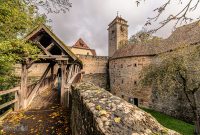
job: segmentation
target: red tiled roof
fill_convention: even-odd
[[[80,38],[72,47],[77,48],[86,49],[90,49],[86,43]]]
[[[93,56],[96,56],[96,51],[94,49],[90,49],[86,43],[81,39],[83,38],[79,38],[79,40],[71,47],[69,48],[74,48],[83,49],[90,50]]]

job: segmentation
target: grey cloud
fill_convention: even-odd
[[[71,0],[73,5],[69,12],[62,14],[50,14],[46,15],[53,21],[50,25],[52,25],[53,30],[58,37],[68,45],[73,45],[81,36],[85,41],[91,48],[96,49],[98,55],[108,55],[108,33],[107,31],[108,25],[116,16],[118,10],[119,14],[128,21],[129,27],[129,36],[133,34],[142,29],[147,17],[154,15],[153,10],[162,3],[160,0],[148,0],[140,6],[136,7],[135,0]],[[171,31],[170,29],[172,25],[168,26],[156,34],[164,37],[167,37]],[[156,22],[152,27],[157,26]]]

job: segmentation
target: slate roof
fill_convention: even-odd
[[[157,54],[173,50],[178,48],[185,44],[190,45],[196,44],[200,43],[200,25],[199,21],[186,25],[182,26],[178,28],[166,39],[165,39],[159,41],[146,43],[142,44],[143,43],[137,44],[124,46],[124,47],[116,51],[112,57],[110,58],[113,59],[125,57],[142,56],[148,56],[152,55],[152,56]]]

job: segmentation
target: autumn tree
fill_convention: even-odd
[[[145,29],[144,29],[140,31],[130,37],[129,42],[131,44],[145,43],[146,42],[151,39],[152,39],[152,34],[150,33]]]
[[[155,36],[153,36],[151,32],[147,31],[146,29],[142,29],[142,30],[131,36],[129,40],[129,44],[134,44],[132,45],[137,44],[142,44],[140,43],[144,44],[150,42],[155,42],[161,40],[162,38]]]
[[[199,123],[199,119],[198,104],[197,93],[200,89],[200,52],[200,46],[184,46],[184,47],[175,51],[163,54],[159,56],[155,62],[143,69],[143,70],[140,75],[141,77],[141,82],[142,86],[150,86],[155,87],[159,90],[157,91],[162,91],[164,90],[170,92],[174,91],[179,90],[184,93],[189,104],[193,112],[196,128],[197,133],[199,134],[200,132]]]

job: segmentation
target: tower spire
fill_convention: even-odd
[[[117,18],[119,14],[119,11],[117,11]]]

